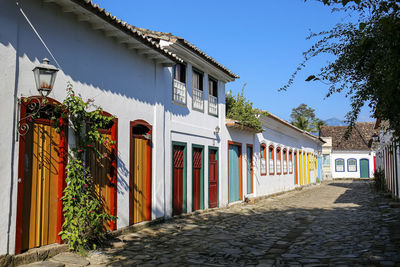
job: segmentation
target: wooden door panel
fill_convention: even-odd
[[[57,238],[58,179],[59,149],[60,136],[52,126],[35,123],[31,125],[31,131],[26,135],[25,161],[23,198],[22,219],[22,236],[21,249],[24,250],[53,243],[55,243]]]
[[[202,149],[200,148],[193,148],[193,200],[193,211],[197,210],[201,208],[201,180],[202,160]]]
[[[183,210],[183,182],[184,160],[184,146],[174,146],[173,149],[174,158],[173,159],[173,185],[174,183],[173,190],[173,213],[174,215],[181,214]]]
[[[229,202],[239,201],[239,189],[240,191],[239,180],[240,175],[239,172],[239,147],[235,145],[229,145]]]
[[[103,206],[104,212],[111,214],[113,209],[112,204],[114,203],[112,193],[113,188],[112,179],[114,175],[114,169],[112,165],[113,161],[112,152],[112,148],[110,142],[102,143],[96,143],[96,148],[102,156],[102,158],[97,157],[94,152],[89,154],[89,162],[90,170],[92,175],[95,188],[95,192],[100,200]],[[103,137],[113,141],[111,133],[102,133]],[[106,230],[111,230],[111,221],[105,223]]]
[[[210,150],[209,153],[209,208],[213,208],[217,207],[218,199],[218,164],[216,156],[217,151],[215,150]]]
[[[148,195],[147,188],[148,179],[147,174],[148,165],[147,148],[147,140],[140,138],[135,138],[134,143],[134,166],[133,201],[133,213],[134,223],[138,223],[147,220],[148,216],[147,203],[148,202],[147,195]]]

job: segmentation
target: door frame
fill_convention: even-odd
[[[174,150],[174,146],[183,146],[184,148],[183,152],[184,154],[183,176],[182,187],[182,214],[188,213],[187,212],[187,144],[186,142],[172,141],[171,150],[171,180],[171,185],[172,199],[171,203],[172,211],[172,216],[174,216],[174,212],[173,208],[174,202]]]
[[[194,150],[193,148],[200,148],[202,149],[201,156],[201,161],[202,167],[201,165],[200,182],[200,210],[201,210],[205,209],[204,200],[204,168],[205,170],[204,161],[204,145],[192,144],[192,210],[193,210],[193,188],[194,190],[193,181],[193,154]]]
[[[295,174],[295,183],[296,185],[300,184],[298,182],[298,153],[297,151],[293,151],[294,161],[294,170],[293,170]]]
[[[60,127],[61,127],[59,144],[60,158],[58,166],[58,192],[57,196],[58,200],[57,211],[57,222],[56,229],[57,233],[56,242],[60,244],[62,243],[62,238],[57,234],[61,231],[61,227],[63,223],[63,213],[62,211],[63,207],[61,199],[63,195],[63,191],[65,187],[65,181],[66,175],[65,171],[68,159],[68,142],[67,138],[68,128],[67,130],[68,123],[68,119],[64,119],[61,115],[60,120]],[[23,199],[24,175],[25,161],[24,157],[26,144],[25,140],[25,136],[20,135],[19,139],[18,174],[17,199],[16,226],[15,249],[15,254],[20,254],[22,249],[22,227]],[[20,123],[27,123],[26,115],[30,97],[21,97],[20,116]],[[39,124],[51,125],[52,121],[48,119],[38,118],[36,119],[32,119],[33,124],[35,122]],[[54,99],[47,97],[48,104],[55,106],[56,105],[61,106],[61,103]],[[40,96],[33,96],[31,97],[37,99],[43,98]]]
[[[242,143],[232,141],[228,141],[227,157],[228,161],[228,204],[229,202],[229,145],[233,145],[238,147],[239,149],[239,159],[238,157],[239,165],[239,200],[242,200],[243,198],[243,183],[242,178],[243,180],[242,169]]]
[[[370,163],[370,160],[367,158],[360,158],[359,162],[360,168],[360,179],[362,175],[361,174],[362,170],[361,165],[361,161],[363,160],[367,160],[368,162],[368,169],[367,173],[368,177],[367,178],[371,177],[370,176],[370,165],[369,167]]]
[[[147,174],[148,180],[146,184],[147,198],[146,209],[147,207],[147,216],[146,220],[151,220],[152,214],[152,139],[153,135],[152,130],[152,125],[144,120],[139,119],[134,121],[130,121],[129,134],[130,143],[129,156],[129,225],[133,225],[134,219],[132,214],[133,208],[132,202],[133,200],[133,185],[130,184],[133,180],[134,168],[133,164],[134,156],[133,158],[134,148],[134,138],[141,138],[146,139],[143,137],[135,137],[132,133],[134,127],[140,125],[147,127],[149,129],[150,139],[147,144]]]
[[[210,174],[209,161],[209,157],[210,153],[209,152],[212,150],[214,150],[216,155],[217,167],[217,207],[219,207],[219,148],[214,146],[208,146],[208,208],[209,208],[210,198],[210,187],[209,178]]]
[[[246,144],[246,156],[247,160],[249,160],[248,158],[247,149],[250,148],[251,148],[251,161],[250,165],[251,171],[250,170],[251,175],[250,180],[251,184],[250,186],[251,192],[249,193],[247,191],[247,194],[252,194],[254,193],[254,184],[253,180],[254,176],[254,162],[253,158],[254,152],[253,145],[251,144]],[[246,170],[248,165],[249,164],[246,164]],[[248,169],[247,172],[246,174],[248,174]]]

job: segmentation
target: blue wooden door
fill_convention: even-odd
[[[360,162],[360,178],[369,178],[369,160],[367,159],[361,159]]]
[[[238,146],[234,145],[229,145],[229,202],[239,201],[239,150]]]

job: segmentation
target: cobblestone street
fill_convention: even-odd
[[[205,266],[347,266],[361,265],[400,266],[399,240],[400,236],[399,218],[400,210],[391,200],[375,193],[370,182],[335,181],[331,183],[311,187],[258,201],[254,204],[239,204],[226,209],[222,209],[185,216],[133,233],[121,236],[112,248],[90,254],[88,258],[92,266],[151,266],[155,265],[174,266],[200,265]]]

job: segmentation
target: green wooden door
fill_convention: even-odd
[[[369,178],[369,160],[367,159],[361,159],[360,162],[360,177],[363,178]]]

